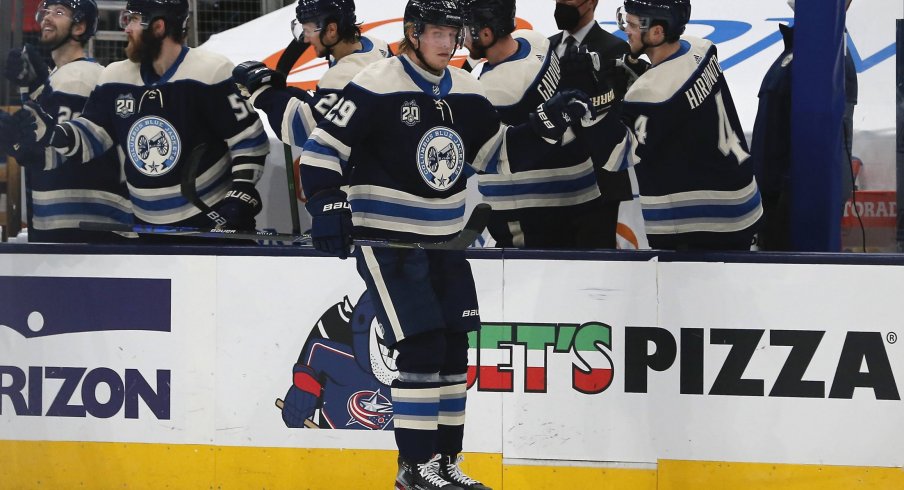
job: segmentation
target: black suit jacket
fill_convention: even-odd
[[[587,46],[588,50],[598,53],[603,60],[620,58],[629,52],[629,46],[626,42],[601,28],[598,22],[594,24],[582,41],[580,46]],[[604,201],[630,201],[633,197],[631,190],[630,179],[627,171],[615,172],[609,172],[597,169],[597,178]],[[608,80],[619,100],[623,99],[627,89],[627,80],[625,76],[618,75]],[[561,32],[550,37],[551,50],[555,51],[561,43],[565,33]]]

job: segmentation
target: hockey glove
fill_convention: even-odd
[[[305,206],[312,217],[311,237],[314,248],[322,252],[344,259],[348,257],[352,243],[351,235],[352,225],[351,210],[345,193],[337,189],[322,190],[309,198]]]
[[[642,59],[636,59],[627,54],[620,59],[614,60],[614,64],[617,69],[621,69],[627,76],[627,86],[628,88],[641,76],[648,70],[651,65],[650,63]]]
[[[292,428],[305,428],[305,420],[310,418],[316,408],[321,397],[322,385],[317,379],[316,373],[308,365],[296,364],[293,368],[293,384],[286,394],[282,411],[282,417],[287,427]]]
[[[286,84],[286,75],[271,69],[261,62],[257,61],[247,61],[238,65],[233,69],[232,76],[240,95],[246,99],[250,99],[260,90],[272,87],[275,88],[285,88]]]
[[[214,209],[226,222],[221,228],[241,230],[254,230],[256,224],[255,217],[262,209],[262,202],[261,197],[254,184],[246,181],[236,181],[223,199]]]
[[[15,48],[10,50],[6,59],[4,74],[7,79],[18,86],[28,88],[29,93],[33,93],[45,83],[49,77],[49,71],[48,67],[41,57],[37,47],[27,44],[21,49]]]
[[[22,146],[37,146],[43,148],[49,146],[54,146],[60,148],[69,148],[74,142],[74,136],[67,131],[62,126],[58,126],[54,118],[45,112],[41,106],[33,102],[26,102],[21,109],[12,116],[17,128],[17,139]]]
[[[612,60],[601,61],[598,53],[588,51],[585,45],[579,49],[565,54],[560,60],[561,72],[560,87],[564,89],[571,88],[581,90],[588,94],[592,102],[591,111],[582,121],[583,126],[591,125],[606,115],[611,106],[617,101],[610,81],[614,76],[614,65]]]
[[[537,108],[536,112],[529,114],[528,122],[535,133],[551,144],[558,141],[573,122],[584,116],[589,110],[591,102],[587,95],[580,90],[568,89],[557,93]]]

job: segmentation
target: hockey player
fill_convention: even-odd
[[[255,111],[236,93],[231,78],[232,64],[222,56],[183,45],[189,13],[187,0],[129,0],[119,22],[128,36],[126,51],[129,59],[109,65],[104,71],[81,116],[59,124],[37,106],[28,105],[17,113],[22,133],[41,146],[50,146],[66,156],[79,155],[82,160],[89,160],[115,146],[124,160],[125,172],[136,221],[143,223],[205,227],[222,226],[237,229],[252,229],[262,201],[254,186],[261,174],[269,146],[263,127]],[[182,181],[195,185],[198,197],[217,212],[204,213],[181,193]],[[194,175],[186,175],[186,157],[201,143],[208,147]]]
[[[362,35],[356,21],[354,0],[299,0],[296,10],[296,19],[292,22],[293,33],[300,42],[309,43],[320,57],[328,58],[330,67],[319,81],[316,92],[312,93],[294,88],[286,88],[284,75],[268,68],[260,61],[247,61],[238,65],[233,72],[233,77],[242,94],[258,109],[265,112],[272,128],[280,139],[286,144],[302,147],[313,129],[338,100],[342,89],[363,68],[371,63],[393,55],[385,41]]]
[[[565,141],[548,154],[548,160],[554,167],[508,175],[486,174],[478,176],[480,191],[494,210],[488,229],[499,247],[511,247],[592,249],[597,248],[614,248],[615,224],[605,221],[607,204],[601,195],[590,150],[605,174],[634,164],[633,137],[620,122],[618,114],[614,113],[603,122],[588,128],[576,128],[577,139],[570,133]],[[546,37],[532,30],[515,31],[515,0],[462,0],[466,29],[465,42],[473,58],[487,58],[479,76],[487,95],[507,125],[523,124],[537,106],[550,98],[560,88],[560,79],[581,77],[589,81],[594,73],[565,72]],[[615,100],[613,91],[603,78],[596,83],[574,83],[573,87],[585,90],[599,100],[598,112],[605,111]]]
[[[440,242],[462,230],[467,176],[473,172],[505,172],[537,162],[575,119],[584,115],[590,100],[575,92],[563,92],[551,98],[529,118],[529,123],[516,127],[505,126],[484,94],[479,82],[467,73],[447,65],[461,41],[462,19],[457,0],[408,0],[404,14],[404,35],[399,56],[370,64],[347,85],[340,100],[314,130],[301,155],[301,174],[310,198],[306,206],[312,217],[312,242],[317,249],[344,258],[348,255],[353,223],[355,236]],[[354,251],[358,270],[374,300],[378,318],[386,329],[385,345],[396,350],[399,376],[391,386],[396,440],[400,454],[395,488],[402,490],[483,489],[488,488],[463,474],[459,464],[464,431],[468,345],[467,332],[480,328],[475,282],[463,251],[356,247]],[[339,189],[348,183],[348,192]]]
[[[680,37],[690,17],[690,0],[626,0],[617,15],[620,27],[625,30],[634,58],[646,53],[652,66],[635,81],[625,96],[624,113],[639,142],[638,154],[644,163],[636,168],[647,235],[652,248],[667,249],[749,250],[763,212],[758,188],[748,159],[749,155],[742,128],[712,42],[688,36]]]
[[[81,165],[65,165],[63,155],[34,146],[25,148],[13,136],[9,146],[0,150],[12,154],[24,168],[28,238],[29,242],[105,242],[121,240],[119,236],[112,233],[79,230],[79,221],[89,221],[127,224],[132,222],[131,205],[115,151],[108,151]],[[26,91],[27,99],[35,102],[58,122],[64,122],[80,114],[91,91],[96,84],[103,67],[87,56],[85,46],[97,30],[98,11],[94,0],[43,0],[34,17],[41,28],[40,43],[49,48],[56,68],[50,71],[33,45],[10,50],[5,63],[5,77]],[[15,129],[10,127],[2,131],[14,135]],[[78,162],[79,156],[72,156],[71,160]]]

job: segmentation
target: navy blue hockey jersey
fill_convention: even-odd
[[[43,163],[43,171],[30,164],[25,168],[27,221],[29,229],[29,242],[68,242],[95,241],[113,238],[110,234],[101,234],[79,230],[79,222],[85,221],[128,224],[132,222],[131,208],[120,164],[114,150],[101,154],[82,165],[63,165],[64,157],[50,148],[43,150],[36,148],[31,154],[23,157]],[[88,97],[100,77],[103,67],[91,59],[82,58],[65,64],[51,72],[48,82],[35,100],[45,112],[57,118],[57,122],[64,122],[80,115]]]
[[[168,71],[158,78],[150,67],[127,60],[113,63],[105,69],[81,116],[67,123],[75,130],[76,144],[67,154],[78,154],[87,161],[116,145],[123,165],[135,216],[138,220],[153,224],[172,224],[197,216],[201,211],[181,195],[180,184],[186,167],[183,163],[192,149],[202,143],[207,143],[207,150],[194,178],[199,197],[210,206],[222,201],[234,180],[255,183],[260,177],[270,144],[256,111],[237,94],[231,79],[232,63],[220,55],[203,50],[183,47],[180,56]]]
[[[569,129],[562,142],[548,154],[549,168],[508,174],[485,174],[478,176],[480,192],[496,211],[535,207],[554,207],[578,205],[600,197],[600,191],[588,147],[589,142],[606,155],[606,161],[600,162],[599,167],[609,171],[621,170],[635,163],[633,136],[620,124],[616,130],[607,134],[596,134],[593,141],[576,141],[573,130]],[[558,59],[549,49],[549,40],[540,33],[530,30],[520,30],[513,33],[519,48],[512,56],[496,65],[484,63],[479,78],[491,103],[495,106],[506,124],[517,125],[527,122],[528,115],[549,99],[559,88],[560,74]]]
[[[301,172],[308,194],[349,184],[348,194],[356,235],[440,241],[450,237],[461,230],[464,222],[466,177],[474,172],[507,173],[536,166],[553,145],[543,142],[527,125],[511,128],[501,123],[500,117],[486,97],[479,81],[468,73],[453,67],[448,67],[440,78],[418,68],[405,54],[372,64],[356,76],[343,90],[343,97],[320,123],[305,145],[301,158]]]
[[[750,162],[746,140],[721,68],[716,55],[716,47],[709,41],[691,37],[681,37],[679,51],[668,59],[651,68],[633,84],[625,96],[623,109],[640,145],[637,152],[643,162],[636,169],[647,233],[667,235],[694,232],[734,232],[747,229],[756,224],[762,214],[761,199]]]
[[[335,61],[330,61],[330,67],[320,80],[315,92],[309,92],[298,89],[291,89],[283,91],[266,88],[255,92],[249,100],[256,108],[264,111],[271,127],[282,142],[293,146],[302,147],[318,123],[329,111],[339,98],[344,87],[362,69],[372,63],[391,56],[390,48],[384,41],[374,38],[360,37],[362,48]]]

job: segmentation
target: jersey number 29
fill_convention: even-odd
[[[356,105],[353,101],[345,99],[341,99],[338,103],[337,102],[325,117],[338,127],[346,127],[349,121],[357,109]]]

